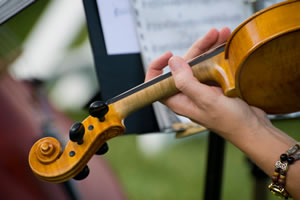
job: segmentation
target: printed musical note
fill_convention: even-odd
[[[141,49],[142,58],[144,63],[144,67],[146,68],[152,60],[158,57],[167,51],[171,51],[175,55],[183,56],[192,43],[202,36],[213,27],[218,28],[225,26],[227,26],[233,29],[252,13],[250,4],[246,4],[240,0],[132,0],[137,31],[137,35]],[[162,104],[154,103],[154,110],[159,123],[160,128],[166,130],[172,126],[172,124],[181,121],[188,121],[177,116],[174,118],[175,114],[168,110]]]
[[[239,0],[159,0],[132,0],[137,27],[138,38],[141,47],[142,55],[145,66],[148,66],[149,62],[160,55],[169,50],[173,52],[173,54],[182,56],[192,43],[203,35],[213,27],[218,28],[225,26],[227,26],[233,29],[247,17],[251,15],[251,6]]]

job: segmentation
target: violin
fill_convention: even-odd
[[[280,114],[300,111],[300,58],[300,0],[290,0],[274,5],[255,14],[238,26],[233,32],[227,42],[193,59],[189,63],[195,76],[201,82],[213,81],[219,83],[227,97],[239,97],[249,104],[260,108],[270,114]],[[171,73],[167,73],[135,87],[105,102],[98,101],[91,104],[89,110],[90,115],[83,122],[75,123],[70,130],[70,140],[63,150],[60,144],[55,138],[47,137],[41,139],[34,144],[29,154],[29,164],[35,175],[41,179],[50,182],[63,182],[74,177],[78,179],[84,178],[88,172],[87,163],[94,154],[106,152],[106,141],[123,133],[125,129],[123,121],[129,114],[145,106],[178,93]]]

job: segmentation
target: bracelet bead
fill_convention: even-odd
[[[285,179],[278,179],[278,184],[282,186],[286,185],[285,184]]]
[[[286,171],[281,171],[280,174],[285,176],[286,175]]]
[[[287,161],[288,157],[288,155],[286,154],[281,154],[280,159],[282,162],[285,161]]]
[[[295,160],[294,157],[290,157],[292,156],[288,157],[287,161],[289,164],[293,164]]]
[[[295,160],[299,160],[300,158],[300,152],[297,153],[292,156],[295,158]]]
[[[278,176],[272,176],[271,178],[273,182],[278,182]]]
[[[289,148],[287,152],[288,156],[293,154],[297,152],[299,148],[298,144],[295,145],[290,148]]]
[[[274,176],[278,176],[279,174],[279,172],[274,172],[273,174]]]
[[[273,175],[272,177],[271,175],[272,182],[268,187],[271,192],[275,195],[285,199],[287,199],[291,197],[287,191],[285,190],[286,180],[286,176],[288,168],[289,165],[294,163],[296,160],[300,160],[300,152],[298,152],[300,149],[300,141],[293,146],[288,149],[287,152],[280,155],[280,160],[278,160],[275,164],[275,169]]]
[[[287,177],[284,175],[280,175],[279,178],[281,179],[285,179]]]

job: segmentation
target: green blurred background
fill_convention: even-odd
[[[140,151],[139,145],[137,141],[138,136],[132,135],[118,137],[113,139],[108,142],[110,150],[104,157],[110,164],[120,181],[126,194],[130,200],[158,200],[162,199],[169,200],[179,200],[184,199],[195,200],[204,199],[205,180],[206,172],[208,141],[208,133],[200,133],[200,134],[180,139],[175,139],[175,137],[170,136],[170,143],[164,149],[149,156]],[[225,143],[225,153],[221,200],[254,200],[255,182],[254,178],[251,173],[251,167],[244,153],[228,142]],[[299,141],[300,139],[300,118],[288,119],[272,120],[272,123],[278,128],[287,133],[292,137]],[[83,119],[87,113],[83,112],[71,113],[75,120]],[[274,196],[266,188],[261,191],[266,193],[268,200],[275,200],[279,198]]]
[[[109,141],[110,150],[104,157],[110,164],[124,189],[129,199],[136,200],[146,200],[163,199],[167,200],[182,199],[187,199],[191,200],[202,199],[205,186],[204,184],[206,168],[208,137],[205,133],[182,139],[175,139],[175,137],[170,137],[170,141],[168,145],[160,151],[150,155],[145,155],[140,149],[137,143],[137,136],[133,135],[119,137]],[[229,200],[240,199],[247,200],[253,199],[253,178],[250,172],[250,167],[244,154],[228,142],[226,144],[224,175],[222,189],[222,199]],[[13,33],[14,42],[9,42],[0,37],[1,47],[1,56],[5,57],[18,49],[22,49],[22,44],[30,34],[32,29],[47,6],[52,1],[44,0],[39,1],[23,11],[5,24],[0,26],[0,31],[5,32]],[[299,141],[300,135],[299,117],[295,119],[289,119],[273,121],[276,126]],[[83,23],[81,28],[66,49],[66,52],[79,48],[84,44],[88,42],[86,25]],[[70,115],[75,121],[80,121],[87,116],[87,112],[74,107],[72,108],[64,108],[64,111]],[[47,87],[49,94],[55,89],[57,77],[48,78]],[[278,199],[270,195],[269,195],[269,199]],[[93,73],[91,65],[91,71],[88,73]]]
[[[169,146],[159,153],[151,157],[146,157],[138,151],[136,140],[136,136],[125,136],[114,139],[109,142],[110,152],[104,157],[109,160],[116,173],[117,173],[124,188],[130,198],[135,200],[166,199],[172,200],[177,199],[188,199],[190,200],[203,199],[203,195],[206,168],[208,137],[206,136],[195,135]],[[250,166],[244,154],[230,143],[226,142],[225,153],[224,173],[222,189],[222,199],[227,200],[241,199],[246,200],[254,199],[254,181],[250,171]],[[282,120],[274,122],[275,125],[289,134],[299,141],[300,137],[299,130],[300,119],[291,119],[289,120]],[[268,195],[268,199],[279,199],[270,194],[265,187],[265,191]]]

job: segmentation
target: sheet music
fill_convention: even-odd
[[[183,56],[184,54],[192,44],[194,42],[201,37],[212,28],[220,28],[226,26],[232,29],[236,27],[248,17],[252,14],[251,5],[239,0],[132,0],[136,22],[137,34],[141,50],[143,62],[146,69],[152,60],[158,57],[169,50],[175,55]],[[170,114],[171,111],[161,104],[155,102],[154,107],[155,113],[160,127],[166,129],[174,123],[179,121],[179,117],[176,118],[174,113]],[[188,121],[181,117],[180,121]]]
[[[158,0],[132,0],[137,26],[138,38],[140,43],[143,59],[146,67],[149,63],[149,62],[155,58],[170,50],[176,55],[182,56],[191,45],[195,41],[202,36],[212,28],[219,28],[226,26],[233,29],[252,14],[251,5],[239,0]]]
[[[123,54],[139,53],[140,51],[136,33],[135,25],[131,7],[129,1],[130,0],[97,0],[97,3],[101,21],[107,53],[108,55]]]
[[[263,8],[265,8],[277,3],[283,2],[285,0],[264,0],[263,3]]]

